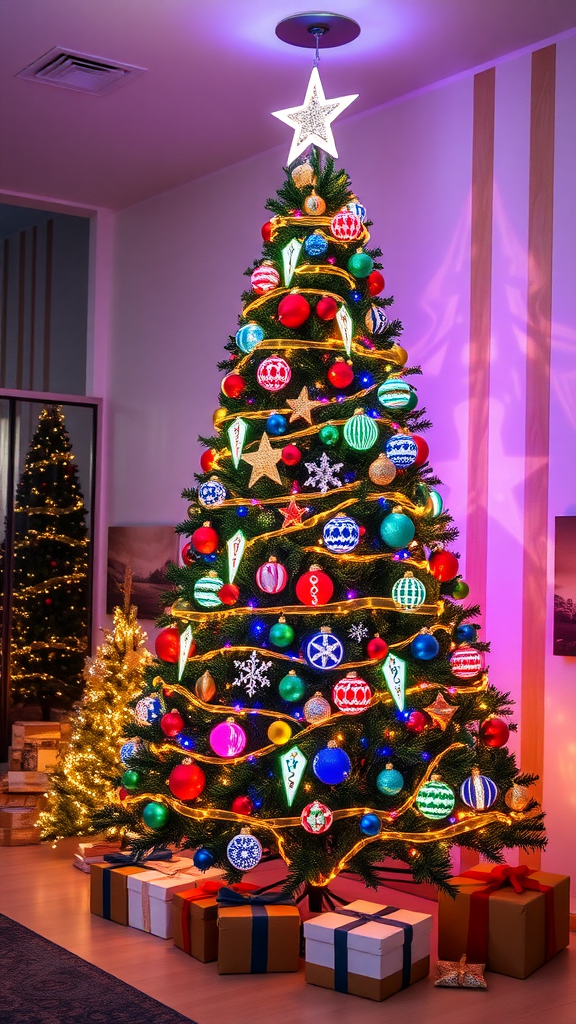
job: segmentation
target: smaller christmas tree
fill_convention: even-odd
[[[83,674],[86,686],[85,694],[74,720],[70,747],[57,771],[53,775],[48,807],[40,816],[41,838],[54,840],[70,836],[87,836],[100,831],[92,818],[106,800],[106,795],[118,773],[119,752],[123,743],[131,753],[135,744],[124,742],[124,728],[132,719],[131,704],[142,688],[144,670],[152,658],[144,645],[148,636],[137,623],[137,608],[130,604],[132,573],[127,568],[122,589],[124,596],[123,606],[114,609],[112,631],[105,630],[105,639],[94,657],[87,659]]]

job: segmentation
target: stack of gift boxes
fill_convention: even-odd
[[[50,776],[70,738],[70,725],[66,722],[32,722],[23,721],[12,724],[12,742],[9,748],[7,777],[3,779],[0,788],[0,846],[28,845],[39,842],[40,838],[37,823],[38,816],[44,805],[44,796],[50,784]]]
[[[145,862],[134,863],[127,854],[116,853],[91,866],[91,913],[174,941],[174,945],[202,963],[217,962],[220,974],[282,972],[299,971],[302,930],[300,912],[293,899],[243,883],[227,885],[219,868],[200,872],[189,858],[160,853]],[[439,907],[439,949],[443,964],[438,985],[486,987],[476,968],[478,957],[488,969],[523,979],[569,943],[569,878],[484,864],[451,881],[460,888],[457,899],[441,896]],[[429,976],[432,916],[362,899],[307,920],[302,927],[305,943],[305,978],[308,983],[344,993],[380,1001]]]

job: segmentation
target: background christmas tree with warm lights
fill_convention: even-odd
[[[133,742],[125,742],[123,729],[133,721],[131,704],[142,688],[145,669],[152,657],[145,647],[147,635],[138,624],[136,607],[130,604],[131,575],[128,569],[124,582],[124,604],[114,609],[112,631],[105,630],[105,639],[93,658],[88,658],[83,673],[85,691],[82,703],[72,719],[72,734],[70,746],[57,770],[52,775],[48,806],[39,819],[43,839],[58,839],[68,836],[87,836],[99,831],[93,820],[95,812],[101,809],[117,774],[119,757],[127,758],[137,747]]]
[[[47,718],[51,707],[69,707],[82,691],[81,673],[87,651],[88,623],[88,539],[85,508],[76,464],[60,406],[45,406],[42,411],[26,457],[25,466],[17,488],[14,515],[14,557],[13,610],[11,644],[11,683],[13,704],[41,705],[43,716]]]
[[[489,683],[485,659],[488,645],[477,640],[477,608],[461,604],[468,592],[450,545],[458,534],[443,507],[422,434],[429,426],[418,400],[397,320],[389,318],[379,249],[371,246],[367,212],[352,192],[347,174],[313,152],[312,161],[294,166],[268,208],[274,216],[263,226],[264,250],[252,268],[236,335],[230,338],[214,437],[205,440],[198,486],[183,493],[190,502],[187,521],[177,528],[191,539],[183,551],[184,566],[170,572],[179,593],[157,644],[158,661],[148,671],[145,693],[135,706],[135,732],[145,741],[122,778],[125,793],[103,817],[138,833],[137,850],[178,841],[197,848],[197,866],[223,865],[232,878],[258,862],[262,847],[287,862],[290,890],[316,892],[343,870],[356,871],[371,886],[382,881],[381,861],[390,856],[404,862],[415,878],[443,885],[451,872],[449,848],[455,842],[498,860],[504,848],[543,846],[542,818],[507,746],[510,698]]]

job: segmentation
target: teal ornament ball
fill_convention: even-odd
[[[393,768],[389,763],[378,775],[376,781],[376,786],[380,793],[389,796],[395,795],[401,791],[404,785],[404,779],[401,773]]]
[[[145,823],[150,829],[159,830],[165,825],[169,815],[169,809],[162,803],[154,801],[145,805],[142,814]]]
[[[288,702],[293,703],[300,701],[303,697],[306,689],[305,682],[298,676],[293,669],[288,674],[283,677],[279,684],[279,694],[282,699]]]
[[[131,791],[136,790],[140,782],[140,774],[136,770],[130,769],[122,773],[121,781],[122,785],[126,790]]]
[[[324,445],[331,447],[338,443],[340,436],[338,428],[334,424],[328,423],[320,428],[319,433],[319,438]]]
[[[404,380],[392,377],[382,383],[378,389],[377,396],[379,403],[386,409],[395,411],[400,410],[404,410],[408,408],[413,393],[411,388]]]
[[[279,621],[271,627],[269,634],[269,639],[272,644],[277,647],[282,648],[288,647],[294,639],[294,630],[289,624],[284,621]]]
[[[360,830],[364,835],[372,837],[379,834],[381,827],[380,819],[377,814],[369,813],[361,818],[359,825]]]
[[[193,595],[195,600],[201,607],[209,609],[220,606],[222,602],[217,594],[224,585],[224,581],[218,577],[216,573],[211,573],[206,576],[199,578],[194,585]]]
[[[426,599],[426,589],[424,584],[410,573],[406,573],[402,578],[396,581],[392,588],[392,597],[394,601],[399,608],[406,611],[410,611],[422,605]]]
[[[377,443],[379,435],[378,427],[374,419],[368,416],[361,410],[357,410],[351,418],[344,424],[344,438],[349,447],[359,451],[369,450]]]
[[[415,533],[415,527],[412,519],[402,513],[392,512],[382,521],[380,528],[380,533],[383,541],[391,548],[398,550],[404,548],[413,540]]]
[[[239,329],[236,335],[236,342],[240,350],[246,354],[250,353],[257,344],[264,339],[264,330],[256,323],[250,322]]]
[[[451,788],[436,777],[433,777],[419,789],[416,798],[416,805],[420,812],[426,817],[433,820],[439,820],[448,816],[454,808],[455,802],[455,796]]]
[[[355,277],[361,279],[368,277],[373,268],[373,260],[366,252],[357,252],[350,257],[347,264],[348,271]]]

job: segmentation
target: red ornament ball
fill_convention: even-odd
[[[352,715],[361,713],[369,706],[372,696],[372,690],[365,680],[357,676],[357,672],[350,672],[333,686],[332,697],[334,703],[342,713]]]
[[[352,368],[348,363],[343,360],[337,360],[329,369],[327,375],[329,381],[335,388],[346,388],[351,384],[354,378],[354,373]]]
[[[118,791],[118,795],[119,799],[123,802],[126,798],[128,796],[128,792],[124,787],[120,787]]]
[[[278,306],[278,320],[286,327],[294,329],[302,325],[308,318],[311,312],[309,303],[300,293],[292,293],[285,296],[280,302]]]
[[[155,642],[155,651],[158,658],[165,662],[175,664],[178,662],[180,645],[180,635],[177,627],[172,626],[164,629],[157,636]]]
[[[459,569],[459,563],[454,553],[442,550],[433,553],[429,558],[429,563],[430,571],[435,578],[442,583],[447,582],[453,579],[458,575]]]
[[[425,712],[417,710],[413,710],[410,714],[405,724],[408,731],[414,734],[421,734],[430,722],[430,718]]]
[[[301,459],[301,451],[296,445],[290,444],[282,448],[281,457],[283,463],[288,466],[293,466],[298,464]]]
[[[378,636],[376,636],[370,640],[367,645],[367,654],[370,659],[375,660],[380,660],[386,657],[388,650],[388,645],[385,640]]]
[[[46,606],[50,606],[52,603],[52,599],[50,598],[46,598],[44,603],[45,603]]]
[[[216,466],[216,452],[212,449],[206,449],[203,453],[200,459],[200,464],[204,474],[209,472]]]
[[[358,238],[362,232],[362,223],[359,217],[347,210],[342,210],[335,215],[331,222],[330,229],[333,236],[339,240],[348,241]]]
[[[251,278],[251,283],[252,289],[256,294],[261,295],[276,288],[280,282],[280,275],[274,266],[268,263],[264,263],[253,271]]]
[[[241,795],[234,798],[232,802],[231,809],[234,813],[247,816],[251,814],[253,810],[253,802],[247,795]]]
[[[310,570],[299,578],[295,588],[297,597],[303,604],[314,607],[329,602],[334,592],[334,586],[330,577],[318,566],[313,565]]]
[[[490,747],[497,748],[504,746],[508,740],[510,731],[506,723],[501,719],[494,717],[488,719],[481,723],[479,730],[479,735],[483,744]]]
[[[221,382],[221,389],[225,396],[237,400],[246,388],[246,383],[241,375],[233,372],[226,375]]]
[[[271,240],[273,226],[271,221],[267,221],[266,223],[262,225],[261,232],[262,237],[265,242],[270,242]]]
[[[322,296],[318,302],[315,311],[317,316],[324,321],[329,321],[335,318],[338,308],[337,302],[330,296]]]
[[[423,437],[416,435],[412,435],[412,438],[417,446],[418,452],[413,464],[413,466],[418,467],[422,465],[427,461],[429,454],[429,447],[426,441]]]
[[[160,721],[160,726],[165,735],[169,737],[173,737],[179,734],[184,727],[184,721],[179,712],[175,708],[173,710],[164,714]]]
[[[224,584],[218,592],[218,597],[223,604],[230,606],[234,605],[238,600],[240,593],[238,586],[232,583]]]
[[[382,274],[378,270],[374,270],[368,275],[367,282],[367,286],[368,294],[373,297],[376,296],[382,292],[385,286],[385,280]]]
[[[182,560],[185,565],[190,566],[194,563],[194,548],[192,542],[188,542],[183,548],[181,554]]]
[[[466,645],[455,649],[450,658],[450,667],[452,674],[461,679],[466,680],[470,680],[476,677],[483,668],[484,664],[483,653],[470,646]]]
[[[182,764],[176,766],[171,772],[168,780],[168,784],[171,792],[176,798],[185,801],[195,800],[204,790],[206,780],[205,775],[201,768],[195,764]]]
[[[211,554],[217,549],[219,540],[217,532],[208,524],[204,524],[192,533],[191,542],[194,548],[198,553],[205,554]]]
[[[50,563],[50,567],[55,568],[57,567],[58,563],[56,560],[51,560]]]

